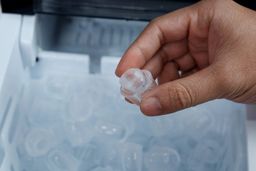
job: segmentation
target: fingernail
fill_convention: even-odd
[[[161,113],[162,109],[162,107],[159,100],[156,98],[154,97],[150,97],[144,100],[142,100],[141,106],[143,113],[145,113],[147,115],[153,115]]]

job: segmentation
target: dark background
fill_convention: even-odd
[[[196,0],[133,0],[135,1],[129,0],[1,0],[2,11],[8,13],[16,13],[27,14],[42,13],[62,15],[90,16],[95,17],[103,17],[118,18],[150,20],[155,17],[165,13],[191,4],[197,2]],[[256,9],[256,0],[237,0],[237,2],[243,5],[252,9]]]

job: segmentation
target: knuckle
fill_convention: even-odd
[[[159,43],[162,45],[166,41],[165,39],[164,32],[161,27],[161,21],[162,21],[161,17],[158,17],[154,19],[149,23],[148,28],[150,28],[151,33],[154,33],[151,35],[156,35],[157,39],[159,39]]]
[[[148,28],[152,28],[154,30],[158,30],[158,21],[160,20],[156,19],[154,19],[150,21],[148,25]]]
[[[183,109],[192,106],[193,102],[193,97],[191,93],[191,90],[186,86],[180,83],[176,83],[176,85],[169,87],[168,88],[168,93],[170,100],[169,100],[172,106],[177,109]]]
[[[160,17],[155,17],[157,18],[152,19],[149,24],[150,25],[158,25],[158,22],[161,20]]]

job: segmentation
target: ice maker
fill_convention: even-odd
[[[2,1],[4,14],[0,14],[0,171],[248,171],[248,163],[246,125],[247,106],[224,100],[216,100],[169,115],[151,118],[142,115],[137,107],[124,102],[120,94],[118,80],[114,75],[114,70],[123,52],[143,29],[149,20],[164,13],[193,3],[193,1],[151,0],[130,1],[76,0],[72,1],[64,0],[8,1]],[[9,14],[5,12],[14,12],[17,14]]]

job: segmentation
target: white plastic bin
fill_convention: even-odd
[[[0,125],[1,130],[0,167],[1,171],[124,171],[247,171],[246,131],[245,127],[246,113],[245,106],[224,100],[217,100],[210,102],[166,116],[156,117],[147,117],[141,114],[138,108],[125,102],[120,95],[118,80],[109,70],[113,71],[119,59],[113,56],[121,55],[125,48],[136,36],[146,23],[114,20],[75,18],[60,18],[48,16],[41,16],[33,17],[13,15],[1,15],[0,20]],[[101,46],[97,46],[98,41],[103,41]],[[108,46],[103,46],[105,41],[109,41]],[[128,31],[132,37],[129,39]],[[127,40],[123,45],[122,40]]]

